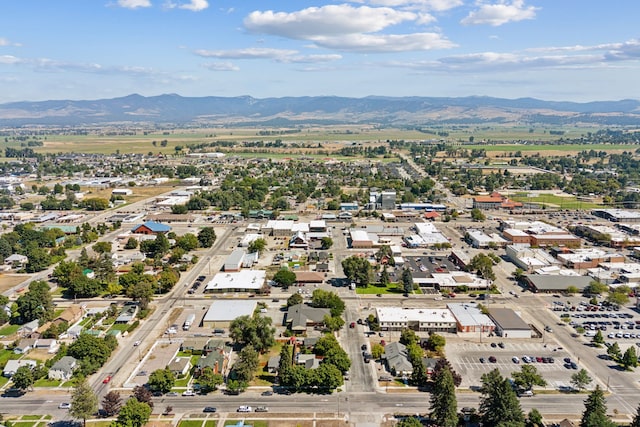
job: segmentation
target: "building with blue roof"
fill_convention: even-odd
[[[172,228],[168,225],[164,224],[154,221],[148,221],[140,225],[135,226],[132,230],[133,233],[139,234],[143,234],[148,235],[162,233],[168,233]]]

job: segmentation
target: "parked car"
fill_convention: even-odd
[[[215,407],[208,406],[203,409],[203,412],[208,413],[213,413],[217,412],[217,408]]]
[[[534,394],[533,391],[529,390],[525,390],[518,393],[519,398],[520,397],[533,397]]]
[[[187,390],[182,393],[182,396],[194,396],[197,395],[193,392],[195,391],[189,390]]]
[[[489,362],[494,363],[498,362],[497,361],[496,357],[492,356],[489,357]]]
[[[261,395],[264,396],[272,396],[273,394],[274,393],[270,390],[269,390],[262,392]]]
[[[255,412],[268,412],[268,408],[263,406],[259,407],[257,407],[255,408]]]
[[[71,404],[66,402],[65,402],[58,404],[58,409],[69,409],[71,408]]]
[[[520,359],[516,356],[512,357],[512,359],[513,363],[518,364],[520,363]]]
[[[237,412],[252,412],[252,407],[250,406],[243,406],[245,405],[241,406],[237,409]]]

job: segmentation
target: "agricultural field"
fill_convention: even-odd
[[[532,194],[526,193],[518,193],[510,197],[514,200],[525,203],[537,203],[548,206],[553,208],[564,209],[577,210],[602,208],[602,205],[589,201],[580,200],[574,196],[565,197],[552,194],[536,194],[535,197],[528,197],[533,195]]]

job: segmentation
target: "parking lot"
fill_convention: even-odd
[[[482,343],[461,343],[454,346],[448,347],[447,356],[454,368],[462,377],[461,387],[471,387],[480,385],[480,379],[482,375],[496,368],[506,377],[511,377],[512,372],[519,371],[527,358],[531,358],[529,363],[536,366],[537,370],[548,383],[548,388],[557,389],[569,384],[571,375],[581,368],[578,360],[571,360],[569,353],[562,348],[552,344],[546,344],[539,342],[502,341],[504,348],[499,347],[500,340]],[[571,363],[575,363],[576,367],[572,367]]]

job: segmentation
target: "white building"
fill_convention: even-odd
[[[210,282],[206,286],[204,292],[209,293],[234,292],[254,292],[259,290],[264,286],[266,278],[266,272],[262,270],[240,270],[242,271],[227,273],[229,272],[220,273],[216,274]]]
[[[376,309],[376,315],[381,329],[388,331],[398,331],[407,328],[417,331],[424,332],[445,332],[456,333],[456,320],[449,309],[419,308],[380,307]]]
[[[257,306],[257,302],[254,300],[249,299],[245,300],[222,300],[214,301],[203,318],[203,326],[211,328],[227,328],[231,322],[237,318],[245,315],[252,316]]]

